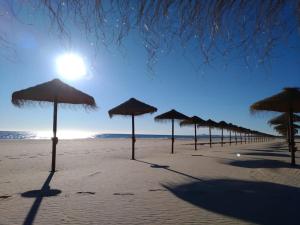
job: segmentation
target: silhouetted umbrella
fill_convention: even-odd
[[[230,146],[231,144],[232,134],[231,136],[232,128],[233,124],[232,123],[228,123],[229,137],[229,142]]]
[[[229,128],[227,123],[225,121],[221,121],[218,123],[218,127],[221,128],[221,146],[223,146],[223,131],[224,129],[228,129]]]
[[[132,98],[127,101],[108,111],[110,117],[112,117],[115,115],[131,116],[132,118],[132,158],[134,161],[135,157],[135,132],[134,117],[137,116],[149,113],[153,113],[157,111],[157,108],[154,107],[144,103],[134,98]]]
[[[278,125],[274,127],[273,127],[278,133],[287,138],[288,141],[290,138],[290,128],[289,130],[288,125]],[[297,135],[298,131],[294,126],[292,131],[295,135],[296,133]]]
[[[205,123],[206,125],[209,129],[209,138],[210,142],[208,143],[210,143],[210,147],[212,147],[212,143],[211,130],[213,127],[218,127],[218,123],[210,119],[208,119]]]
[[[295,165],[294,136],[294,132],[292,132],[293,128],[293,113],[295,113],[300,112],[300,92],[299,88],[284,88],[281,92],[277,94],[263,100],[257,102],[252,105],[251,105],[250,109],[253,111],[263,110],[264,111],[270,111],[283,112],[288,113],[289,117],[289,128],[291,135],[290,134],[289,146],[291,153],[291,165]]]
[[[289,114],[287,113],[282,113],[282,114],[276,117],[275,117],[268,121],[269,124],[271,125],[284,124],[284,123],[288,124],[289,120]],[[300,116],[296,114],[293,114],[293,122],[299,122],[300,120]]]
[[[288,129],[286,124],[282,124],[274,126],[274,130],[275,129],[281,130]],[[299,125],[294,124],[293,127],[295,129],[299,129],[300,127]]]
[[[235,139],[235,144],[237,144],[237,133],[239,129],[239,127],[233,124],[228,125],[230,126],[230,130],[233,131],[234,131]]]
[[[155,117],[155,121],[166,121],[171,120],[172,122],[172,148],[171,152],[173,155],[174,151],[174,121],[177,120],[184,120],[189,118],[189,117],[173,109],[167,112],[162,114]]]
[[[56,148],[58,142],[58,138],[56,137],[57,127],[57,110],[58,104],[71,104],[82,105],[88,107],[95,108],[96,104],[94,98],[68,85],[64,83],[58,79],[54,79],[54,80],[32,87],[19,91],[12,93],[12,103],[19,107],[35,102],[49,102],[54,103],[53,128],[52,149],[52,164],[51,171],[55,173]]]
[[[196,116],[194,116],[190,118],[182,121],[180,124],[180,126],[189,126],[193,125],[194,127],[194,134],[195,146],[195,150],[197,150],[197,125],[202,126],[200,125],[204,126],[206,121]]]
[[[289,114],[287,113],[282,113],[282,114],[268,121],[269,124],[272,125],[285,125],[282,127],[274,127],[275,130],[281,134],[287,137],[288,142],[289,141],[291,137],[290,136],[290,132],[288,128],[289,128]],[[292,115],[293,119],[293,122],[299,122],[300,120],[300,116],[299,116],[295,114]],[[294,132],[295,134],[295,131]]]

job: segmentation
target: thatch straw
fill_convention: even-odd
[[[56,135],[57,131],[57,112],[58,104],[69,104],[82,105],[88,107],[95,108],[96,104],[94,98],[68,85],[64,83],[58,79],[54,79],[54,80],[32,87],[19,91],[12,93],[12,103],[19,107],[35,102],[39,103],[44,102],[53,102],[53,108],[54,106],[53,115],[53,127],[52,150],[52,158],[51,171],[55,173],[56,161],[56,146],[58,142],[58,139]]]
[[[201,117],[194,116],[192,117],[191,117],[182,121],[181,123],[180,121],[180,126],[188,126],[195,125],[195,124],[200,126],[202,126],[200,125],[205,126],[206,122],[206,121],[200,118]]]
[[[282,113],[282,114],[268,121],[269,124],[271,125],[284,124],[288,124],[289,120],[289,114],[287,113]],[[300,121],[300,116],[296,114],[293,114],[293,122],[295,122]]]
[[[229,130],[230,129],[229,124],[224,121],[220,121],[218,124],[218,127],[222,129]]]
[[[205,126],[208,127],[214,128],[218,128],[218,123],[210,119],[209,118],[206,122],[205,120]],[[198,127],[201,127],[201,125],[199,126],[198,124]]]
[[[132,120],[132,155],[131,159],[134,160],[135,158],[135,140],[136,142],[135,135],[135,126],[134,117],[140,115],[148,113],[153,113],[157,111],[157,108],[154,107],[140,101],[133,98],[132,98],[127,101],[108,111],[110,117],[113,117],[114,115],[131,116]]]
[[[274,126],[274,129],[279,130],[287,130],[288,129],[288,125],[281,124],[281,125]],[[299,125],[294,124],[293,127],[295,129],[299,129],[300,127]]]
[[[262,100],[255,103],[250,106],[250,110],[253,112],[260,111],[266,111],[287,112],[291,112],[295,113],[296,112],[300,112],[300,89],[298,88],[284,88],[281,92],[277,94]]]
[[[155,121],[159,121],[174,120],[182,120],[189,119],[189,117],[173,109],[167,112],[162,114],[155,117]]]
[[[171,152],[173,155],[174,151],[174,143],[175,139],[174,134],[174,122],[177,121],[188,119],[189,119],[189,117],[173,109],[167,112],[162,114],[155,117],[155,121],[159,121],[158,122],[162,121],[166,121],[170,120],[172,125],[172,135],[171,144],[172,142]]]
[[[54,79],[54,80],[44,83],[22,90],[12,93],[12,103],[16,106],[20,107],[35,102],[39,103],[44,102],[53,102],[57,101],[57,103],[70,104],[82,105],[88,107],[95,108],[96,104],[94,98],[64,83],[58,79]]]
[[[195,150],[197,150],[197,125],[201,126],[199,125],[205,126],[206,121],[196,116],[194,116],[189,118],[185,120],[183,120],[180,124],[180,126],[194,126],[194,132]]]
[[[157,108],[142,102],[134,98],[130,98],[129,100],[119,105],[108,111],[110,117],[112,117],[115,115],[132,116],[132,115],[136,116],[148,113],[152,113],[151,114],[157,111]]]

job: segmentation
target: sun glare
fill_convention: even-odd
[[[58,130],[57,135],[59,139],[79,139],[92,138],[95,134],[96,136],[96,132],[92,132],[77,130]],[[50,131],[37,131],[35,132],[36,136],[35,139],[49,139],[53,136],[53,132],[49,130]]]
[[[79,55],[72,53],[66,53],[61,55],[56,58],[56,65],[57,73],[62,77],[69,80],[76,80],[82,78],[86,75],[87,72],[85,64],[83,58]]]

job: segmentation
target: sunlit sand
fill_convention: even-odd
[[[300,196],[300,167],[291,168],[289,155],[285,142],[256,143],[232,145],[214,145],[211,149],[206,145],[199,145],[195,152],[193,141],[175,140],[175,154],[170,154],[170,140],[146,139],[136,141],[136,160],[130,160],[131,152],[131,139],[84,139],[82,140],[60,140],[57,149],[57,173],[49,173],[51,156],[51,142],[47,140],[39,140],[1,141],[0,162],[0,206],[1,224],[70,224],[250,224],[295,224],[300,218],[297,212]]]

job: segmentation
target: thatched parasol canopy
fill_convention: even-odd
[[[12,94],[12,103],[18,107],[26,105],[27,103],[40,102],[53,102],[57,101],[57,103],[72,104],[76,104],[94,108],[96,107],[96,104],[94,98],[64,83],[58,79],[54,79],[54,80],[31,87],[23,90],[17,91]]]
[[[210,147],[212,147],[212,143],[211,130],[212,128],[216,128],[218,127],[218,123],[210,119],[209,118],[206,122],[205,120],[205,125],[203,126],[210,128],[209,129],[209,141]],[[199,127],[200,127],[204,125],[196,125]]]
[[[137,116],[149,113],[153,113],[157,111],[157,108],[142,102],[134,98],[130,98],[129,100],[108,111],[109,115],[111,118],[115,115],[130,116],[132,117],[132,160],[136,159],[135,158],[135,130],[134,117]]]
[[[284,88],[281,92],[277,94],[257,102],[251,105],[250,108],[252,112],[260,110],[267,111],[285,112],[289,112],[290,111],[294,113],[296,112],[300,112],[300,89],[298,88]]]
[[[195,124],[200,126],[204,126],[206,125],[206,121],[197,116],[192,116],[194,117],[191,117],[180,122],[180,126],[188,126],[193,125]]]
[[[229,129],[229,127],[228,123],[225,122],[225,121],[221,121],[218,123],[218,127],[224,129]]]
[[[189,118],[185,120],[184,119],[181,123],[180,121],[180,126],[194,126],[194,134],[195,146],[195,150],[197,150],[197,125],[200,126],[205,126],[206,122],[206,121],[196,116],[194,116]]]
[[[223,130],[225,129],[229,129],[229,125],[224,121],[220,121],[218,124],[218,127],[221,128],[221,146],[223,146],[224,140]]]
[[[167,112],[162,114],[155,117],[155,121],[172,120],[182,120],[189,119],[189,117],[173,109]]]
[[[174,121],[177,120],[184,120],[189,119],[189,117],[173,109],[167,112],[162,114],[155,117],[155,121],[166,121],[171,120],[172,122],[172,145],[171,152],[173,155],[174,151]]]
[[[274,126],[274,129],[279,130],[287,130],[288,128],[288,126],[284,124],[279,124],[281,125]],[[299,125],[294,124],[293,127],[295,129],[299,129],[300,127]]]
[[[217,128],[218,127],[218,123],[210,119],[209,118],[206,122],[206,126],[214,128]]]
[[[84,107],[88,107],[95,108],[96,104],[94,98],[64,83],[58,79],[54,79],[54,80],[31,87],[26,89],[15,92],[12,95],[12,103],[19,107],[32,103],[37,102],[49,102],[54,103],[53,126],[52,151],[52,166],[51,171],[55,173],[56,150],[56,146],[58,142],[58,138],[56,137],[57,127],[57,110],[58,104],[68,104],[83,105]]]
[[[264,111],[269,111],[284,112],[289,114],[289,132],[290,134],[288,142],[289,142],[289,149],[291,153],[291,165],[294,166],[295,164],[295,152],[294,133],[292,132],[293,122],[293,113],[295,113],[300,112],[300,89],[298,88],[284,88],[281,92],[277,94],[260,101],[257,102],[250,106],[251,111],[253,112],[261,110]]]
[[[282,114],[268,121],[269,124],[271,125],[284,124],[288,124],[289,122],[289,114],[287,113],[282,113]],[[299,122],[300,120],[300,116],[296,114],[293,114],[293,122]]]
[[[134,98],[130,98],[129,100],[119,105],[108,111],[110,117],[113,117],[114,115],[133,116],[131,115],[135,116],[142,115],[148,113],[153,113],[157,111],[157,108],[154,107],[140,101]]]

